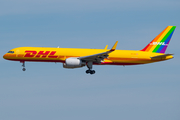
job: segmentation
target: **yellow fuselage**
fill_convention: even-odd
[[[10,60],[23,62],[27,61],[46,62],[60,62],[64,63],[67,58],[74,57],[80,57],[92,55],[105,52],[109,50],[103,49],[89,49],[69,48],[58,48],[38,47],[18,47],[20,48],[15,48],[11,50],[14,53],[7,53],[2,57],[5,59]],[[99,65],[107,64],[110,65],[132,65],[143,64],[161,61],[166,60],[173,58],[173,56],[167,56],[163,58],[151,59],[151,57],[162,55],[165,55],[161,53],[156,53],[140,51],[124,50],[116,50],[111,53],[110,53],[108,58],[101,62]]]

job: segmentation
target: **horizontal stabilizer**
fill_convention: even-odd
[[[162,55],[151,57],[151,59],[162,59],[168,57],[166,56],[170,56],[174,54],[165,54],[163,55]]]

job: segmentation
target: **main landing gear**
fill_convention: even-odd
[[[91,69],[85,71],[87,72],[85,73],[90,74],[88,73],[92,74],[95,74],[95,70],[89,70]]]
[[[87,64],[88,70],[86,70],[86,73],[89,74],[89,73],[92,74],[90,75],[95,74],[95,70],[92,70],[92,68],[93,62],[88,62]]]
[[[21,61],[23,69],[21,70],[26,71],[25,64],[24,60],[22,63]]]

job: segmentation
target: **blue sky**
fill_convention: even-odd
[[[53,120],[61,119],[70,120],[83,120],[102,119],[107,120],[111,119],[118,120],[120,119],[125,120],[153,120],[157,120],[161,119],[166,120],[179,120],[180,102],[180,84],[179,77],[180,65],[179,40],[180,36],[179,32],[180,20],[179,11],[180,1],[176,0],[131,0],[127,1],[111,0],[93,0],[89,1],[77,0],[76,1],[70,0],[63,1],[59,0],[7,0],[1,0],[0,5],[0,54],[1,56],[11,49],[17,47],[25,46],[46,47],[89,48],[103,48],[108,44],[110,48],[117,40],[119,41],[117,49],[121,49],[138,50],[143,48],[168,25],[173,25],[177,26],[169,46],[166,53],[174,53],[174,59],[158,63],[144,65],[123,67],[121,66],[92,66],[96,71],[96,75],[89,75],[85,74],[86,67],[72,70],[62,68],[62,63],[41,63],[27,62],[26,67],[27,71],[23,73],[20,62],[7,61],[0,57],[0,119],[5,120],[37,120],[41,119],[46,120],[52,119]]]

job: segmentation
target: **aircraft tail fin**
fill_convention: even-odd
[[[141,51],[151,52],[158,53],[165,53],[166,50],[168,46],[172,36],[176,27],[177,26],[168,26],[157,36],[143,49]]]

